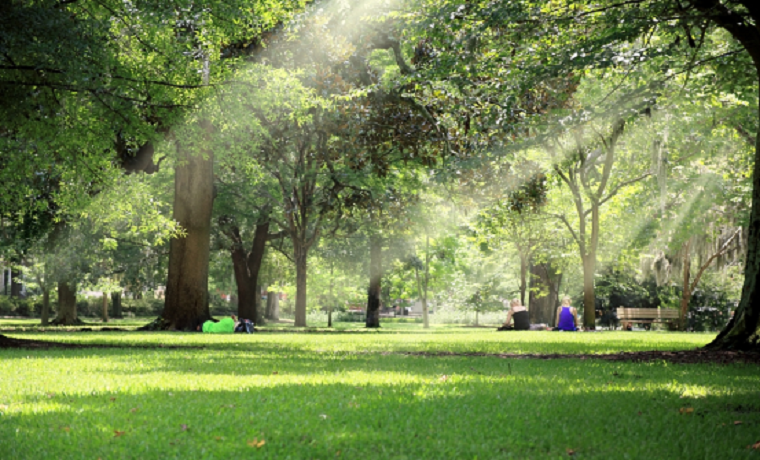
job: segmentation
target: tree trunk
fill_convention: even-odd
[[[295,245],[294,256],[296,267],[296,292],[295,315],[294,327],[306,327],[306,299],[307,277],[307,255],[306,250],[299,245]]]
[[[683,289],[679,317],[680,329],[684,332],[686,329],[686,323],[689,304],[692,293],[690,284],[691,272],[691,261],[690,254],[691,238],[684,243],[683,250],[684,251],[683,258]]]
[[[260,304],[260,292],[258,288],[258,278],[267,242],[270,223],[266,217],[261,223],[256,225],[251,251],[247,255],[243,248],[238,227],[233,227],[231,231],[234,243],[231,253],[234,270],[234,275],[238,291],[238,317],[249,319],[258,324],[262,324],[264,316]]]
[[[52,324],[57,325],[70,325],[81,324],[81,321],[77,318],[76,295],[76,285],[72,283],[60,282],[58,284],[58,307],[57,316]]]
[[[15,269],[11,269],[11,273],[10,294],[11,297],[20,298],[22,297],[22,293],[23,285],[20,281],[21,279],[21,270]]]
[[[108,295],[104,290],[102,293],[102,322],[106,323],[107,322],[109,321],[108,314]]]
[[[562,278],[562,273],[558,273],[554,267],[549,261],[538,265],[531,264],[530,269],[529,315],[531,324],[543,323],[554,326],[556,308],[558,305],[560,286]]]
[[[366,313],[366,328],[376,328],[380,327],[379,313],[380,309],[381,284],[382,278],[382,237],[376,234],[370,235],[370,280],[368,292],[368,297]]]
[[[50,291],[47,287],[43,287],[42,311],[41,312],[41,326],[47,326],[49,322],[50,306]]]
[[[583,327],[592,328],[592,330],[595,326],[595,294],[594,279],[595,261],[593,257],[587,254],[583,258],[583,278],[584,304]]]
[[[172,330],[194,330],[197,324],[210,318],[208,303],[208,280],[211,215],[214,197],[213,182],[213,152],[208,151],[194,155],[184,151],[180,152],[181,163],[176,167],[174,206],[173,217],[187,233],[184,237],[171,239],[164,312],[162,316],[166,328]],[[207,136],[210,130],[209,126],[204,126]]]
[[[479,325],[479,311],[477,310],[474,312],[476,313],[475,317],[475,321],[474,325],[477,326]]]
[[[267,296],[264,315],[266,319],[271,319],[272,311],[273,292],[268,290],[267,292]]]
[[[122,300],[120,290],[115,292],[111,293],[112,315],[113,318],[123,318],[122,307]]]
[[[756,138],[753,172],[753,185],[751,207],[748,230],[747,247],[747,252],[744,271],[744,281],[741,300],[731,320],[714,341],[707,345],[705,348],[729,350],[756,349],[760,340],[758,333],[760,326],[760,133]]]
[[[256,320],[255,283],[250,274],[246,260],[247,258],[242,247],[233,247],[231,254],[233,265],[233,270],[237,287],[238,307],[238,316],[245,319]]]
[[[273,299],[272,299],[270,316],[267,318],[273,321],[279,321],[279,292],[272,292]]]
[[[525,306],[526,305],[525,301],[527,285],[526,281],[528,269],[528,261],[526,256],[520,255],[520,297],[521,305]]]

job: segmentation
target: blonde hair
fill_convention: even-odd
[[[571,298],[568,296],[564,296],[562,299],[562,305],[570,305],[571,301]]]
[[[517,298],[515,298],[510,301],[510,307],[515,306],[522,306],[521,303],[521,301]]]

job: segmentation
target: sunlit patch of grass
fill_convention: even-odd
[[[488,357],[432,357],[381,353],[389,351],[433,351],[570,353],[692,348],[710,341],[711,335],[643,333],[505,333],[457,328],[394,331],[384,328],[381,332],[365,333],[214,335],[171,333],[13,333],[12,337],[132,346],[165,344],[203,348],[92,348],[69,350],[0,350],[0,458],[373,458],[500,458],[565,457],[569,448],[580,458],[757,458],[757,452],[745,447],[760,440],[760,369],[749,365],[675,365],[662,362],[632,363],[569,359],[548,361],[504,359]]]

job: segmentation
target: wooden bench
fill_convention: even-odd
[[[617,310],[617,314],[618,320],[622,323],[626,322],[637,323],[643,323],[647,324],[656,322],[663,323],[676,323],[679,319],[679,311],[675,309],[643,308],[629,308],[619,307]]]

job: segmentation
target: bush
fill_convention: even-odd
[[[164,304],[164,299],[126,299],[122,298],[122,311],[125,316],[130,312],[133,316],[142,317],[149,317],[158,316],[163,312]]]
[[[33,298],[20,299],[2,295],[0,298],[0,315],[5,316],[12,316],[33,317],[38,315],[41,310],[41,303],[37,304]]]

